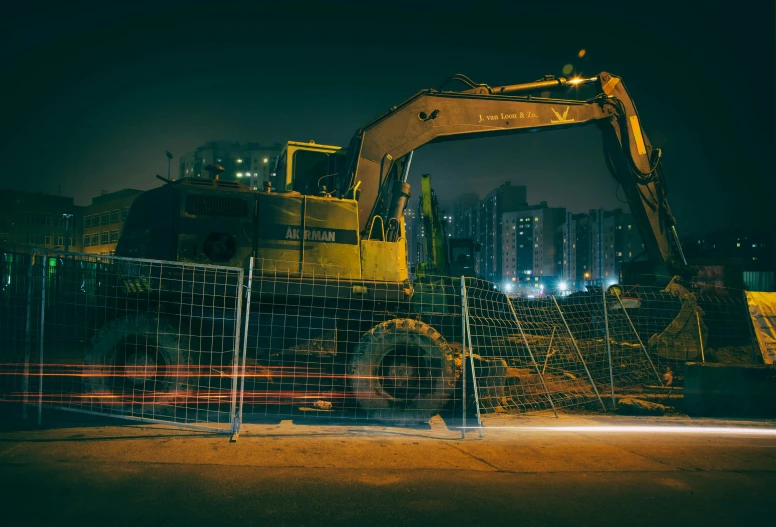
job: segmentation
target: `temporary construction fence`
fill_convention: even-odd
[[[581,293],[551,292],[535,298],[508,297],[491,283],[470,277],[423,276],[407,282],[397,275],[376,282],[358,278],[360,270],[304,263],[304,279],[297,263],[252,258],[246,281],[242,269],[68,253],[4,254],[0,293],[1,399],[33,405],[180,424],[237,434],[243,420],[272,420],[310,416],[331,419],[362,419],[392,424],[419,423],[438,413],[449,419],[491,412],[551,412],[580,405],[611,409],[619,396],[681,385],[686,361],[751,362],[757,356],[743,292],[717,288],[711,291],[673,282],[666,288],[635,287],[593,288]]]
[[[41,304],[41,274],[33,272],[32,256],[28,254],[2,253],[0,264],[0,393],[5,401],[22,402],[23,417],[27,417],[28,405],[41,403],[40,384],[42,380],[41,371],[41,329],[39,324]]]
[[[462,379],[461,344],[463,339],[461,313],[460,281],[449,277],[426,276],[410,284],[397,275],[378,281],[353,279],[361,270],[335,266],[305,264],[305,278],[299,278],[294,265],[267,259],[253,259],[249,276],[245,340],[246,368],[243,410],[254,418],[312,415],[325,418],[371,419],[393,424],[421,423],[440,411],[451,411],[461,405]]]
[[[33,398],[41,406],[154,421],[163,421],[231,432],[237,428],[236,411],[243,273],[242,269],[68,253],[35,253],[26,260],[26,276],[10,257],[6,282],[12,285],[9,298],[3,298],[2,328],[4,399],[30,403]]]

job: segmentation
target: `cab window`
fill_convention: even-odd
[[[324,177],[335,173],[336,168],[329,153],[303,150],[297,150],[293,155],[293,190],[301,193],[305,195],[313,195],[317,194],[321,185],[325,185],[330,189],[333,184],[333,178],[328,178]]]

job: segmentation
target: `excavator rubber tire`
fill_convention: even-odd
[[[424,423],[443,408],[454,390],[457,376],[452,349],[439,332],[424,322],[411,319],[393,319],[379,324],[365,334],[355,349],[351,365],[350,389],[362,409],[367,410],[370,418],[384,423],[403,426]]]
[[[178,404],[178,414],[186,404],[186,395],[191,388],[189,375],[190,363],[190,349],[188,341],[170,321],[151,313],[143,313],[117,318],[100,329],[92,340],[92,347],[86,358],[87,368],[90,373],[88,389],[96,394],[112,396],[106,399],[110,413],[125,413],[146,417],[171,415]]]

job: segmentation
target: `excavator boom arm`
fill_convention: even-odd
[[[343,193],[360,181],[359,218],[361,230],[366,232],[370,223],[377,215],[387,221],[399,212],[391,210],[392,196],[400,186],[402,160],[416,149],[428,143],[482,136],[491,136],[532,131],[549,130],[595,124],[603,132],[607,165],[622,186],[650,258],[675,271],[685,264],[671,212],[666,200],[659,169],[659,150],[654,151],[642,129],[636,109],[619,77],[602,72],[598,77],[584,80],[598,85],[600,95],[590,100],[573,100],[533,97],[530,93],[537,90],[566,89],[575,82],[561,79],[495,88],[478,86],[464,92],[428,90],[418,93],[361,128],[351,141],[349,171],[341,185]]]

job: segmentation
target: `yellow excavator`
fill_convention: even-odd
[[[476,83],[464,75],[456,75],[438,89],[423,89],[357,129],[347,147],[288,141],[274,169],[276,183],[256,191],[234,180],[183,178],[142,194],[133,204],[116,249],[117,256],[232,266],[252,269],[257,306],[244,326],[250,332],[266,323],[273,324],[272,342],[254,338],[257,348],[248,352],[261,365],[265,351],[280,343],[297,343],[299,329],[290,323],[265,322],[280,312],[286,321],[305,310],[303,319],[324,321],[306,333],[347,334],[356,337],[337,340],[338,357],[345,357],[340,367],[348,379],[347,390],[369,415],[390,422],[423,421],[441,408],[452,393],[458,369],[448,340],[460,338],[460,324],[448,315],[459,313],[452,280],[429,311],[422,284],[410,281],[403,213],[411,193],[407,180],[414,152],[427,143],[595,126],[603,133],[606,163],[624,191],[652,266],[644,275],[659,277],[690,274],[678,237],[662,177],[661,151],[650,144],[635,106],[621,78],[605,72],[589,78],[542,78],[533,82],[496,87]],[[460,275],[456,248],[452,248],[452,263],[437,233],[432,235],[431,260],[423,270]],[[170,298],[165,312],[174,311],[179,294],[162,292],[154,298]],[[583,85],[594,85],[596,94],[583,100],[574,96]],[[385,317],[358,315],[368,309]],[[433,199],[425,199],[423,207],[430,206],[433,219]],[[137,324],[114,324],[129,331]],[[313,302],[302,308],[300,298]],[[399,387],[414,386],[412,393]],[[129,334],[111,338],[131,338]]]

